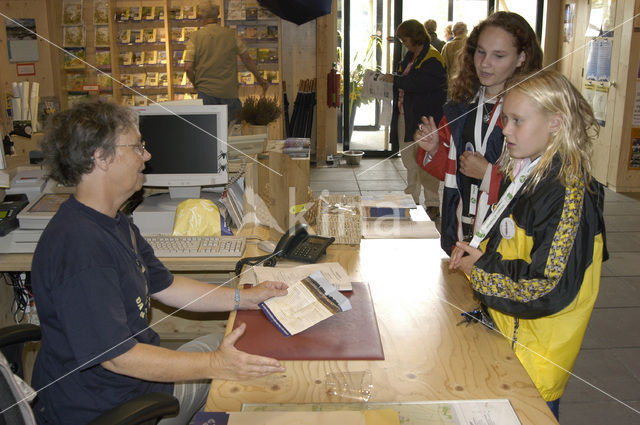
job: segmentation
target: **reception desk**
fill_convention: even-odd
[[[509,399],[522,423],[534,425],[557,424],[555,419],[511,349],[508,340],[501,335],[479,324],[459,325],[461,313],[477,307],[465,277],[459,272],[451,272],[447,269],[448,261],[437,239],[382,239],[378,240],[363,240],[360,246],[332,245],[324,261],[339,261],[352,276],[369,283],[385,355],[384,361],[283,361],[287,372],[244,382],[216,381],[212,383],[205,411],[239,411],[244,403],[306,403],[349,402],[329,395],[324,384],[327,372],[371,371],[373,385],[371,402],[394,402],[479,399]],[[226,330],[231,330],[236,315],[232,312]]]

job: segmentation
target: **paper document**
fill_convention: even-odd
[[[363,195],[361,198],[361,206],[366,207],[377,207],[400,208],[406,208],[411,209],[418,208],[412,196],[407,194],[385,194],[381,195]]]
[[[383,219],[381,220],[362,220],[362,236],[366,239],[395,238],[408,238],[413,239],[417,238],[430,239],[435,239],[440,237],[433,221],[395,220]]]
[[[9,186],[9,174],[8,174],[4,172],[0,172],[0,187],[4,188],[8,188]]]
[[[370,402],[365,405],[372,411],[392,409],[400,415],[402,425],[522,425],[509,401],[505,399],[494,399],[492,400],[465,400],[443,401],[405,402]],[[320,403],[298,404],[285,403],[273,404],[257,404],[243,403],[242,410],[246,412],[266,413],[268,411],[360,411],[363,403]]]
[[[328,318],[337,313],[349,310],[352,308],[349,300],[336,289],[319,271],[289,286],[287,295],[271,298],[259,304],[259,306],[272,323],[286,336],[294,335]]]
[[[363,86],[361,94],[364,98],[368,98],[372,97],[378,99],[382,99],[393,100],[393,83],[384,81],[378,78],[383,74],[367,68],[364,72],[363,81]]]
[[[344,268],[339,263],[333,262],[329,263],[324,263],[310,264],[291,267],[273,267],[257,266],[241,275],[239,285],[247,284],[254,285],[267,280],[276,281],[280,281],[285,283],[291,285],[316,272],[321,272],[339,291],[348,291],[352,290],[351,280]]]
[[[272,411],[268,412],[198,412],[192,422],[195,425],[208,425],[212,424],[219,425],[281,425],[285,424],[308,425],[333,425],[337,424],[360,425],[369,425],[365,412],[355,411],[327,411],[323,412],[295,411],[281,412]]]

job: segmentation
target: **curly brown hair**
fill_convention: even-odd
[[[94,167],[93,155],[99,147],[103,150],[105,158],[112,157],[115,153],[115,145],[118,137],[132,128],[138,128],[138,117],[136,112],[129,108],[111,102],[97,101],[82,102],[67,110],[59,112],[49,120],[41,145],[44,159],[44,165],[49,177],[66,186],[78,185],[83,175],[90,173]]]
[[[478,90],[480,84],[474,64],[474,55],[477,48],[478,40],[482,31],[489,26],[501,28],[513,35],[518,54],[524,52],[525,60],[516,70],[514,74],[527,73],[538,70],[542,67],[542,60],[543,54],[534,31],[525,19],[517,13],[500,11],[492,14],[476,26],[467,39],[465,45],[459,58],[460,64],[458,73],[453,78],[450,90],[450,95],[453,100],[460,103],[470,101]]]

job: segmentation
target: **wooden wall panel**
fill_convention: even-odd
[[[632,21],[636,0],[617,0],[616,11],[614,38],[611,66],[611,84],[609,89],[605,127],[601,128],[598,139],[594,147],[593,162],[593,174],[599,181],[616,191],[640,191],[640,170],[628,170],[631,127],[635,97],[637,74],[639,65],[640,33],[633,32]],[[569,43],[559,40],[558,56],[563,59],[558,63],[557,69],[569,78],[574,85],[581,90],[584,84],[583,75],[588,51],[585,33],[588,24],[591,2],[587,0],[562,1],[562,14],[566,3],[576,3],[576,13],[574,39]]]
[[[626,22],[621,29],[620,57],[615,58],[618,67],[616,83],[616,91],[614,111],[614,132],[612,138],[611,160],[609,164],[609,186],[616,191],[631,191],[636,192],[640,191],[640,170],[629,170],[628,166],[630,154],[632,122],[638,72],[640,65],[640,32],[634,32],[631,17],[634,16],[636,0],[625,0],[619,2],[616,15],[616,24]]]

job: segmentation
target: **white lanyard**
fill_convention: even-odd
[[[501,111],[502,98],[500,98],[494,108],[484,139],[482,137],[482,120],[484,113],[484,107],[485,99],[484,95],[485,91],[485,87],[481,87],[479,91],[478,102],[476,114],[474,137],[475,146],[475,150],[484,156],[485,155],[488,139],[496,124],[497,120],[500,115]]]
[[[526,180],[531,171],[539,161],[540,157],[522,169],[503,194],[492,212],[483,222],[479,229],[475,232],[470,244],[471,247],[477,248],[488,233],[493,228],[497,221],[506,209]]]

